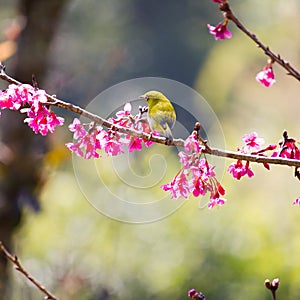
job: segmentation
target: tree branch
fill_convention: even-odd
[[[57,300],[59,299],[50,292],[40,283],[31,275],[30,275],[22,265],[16,255],[12,255],[5,247],[1,241],[0,242],[0,249],[6,258],[10,261],[15,265],[15,269],[20,272],[30,281],[43,293],[47,296],[46,297],[45,299],[50,300]]]
[[[265,163],[279,165],[284,165],[294,167],[300,167],[300,160],[290,159],[278,157],[270,157],[257,155],[238,153],[240,152],[233,152],[228,150],[224,150],[213,148],[211,148],[211,153],[207,153],[209,154],[222,157],[241,160],[258,163]]]
[[[239,20],[234,14],[231,9],[229,4],[226,0],[226,2],[220,4],[219,7],[220,9],[223,13],[224,17],[230,20],[243,32],[252,40],[255,42],[258,47],[262,49],[267,56],[273,61],[271,62],[276,62],[280,65],[286,70],[288,75],[290,75],[300,81],[300,73],[294,68],[290,65],[290,63],[281,58],[280,54],[276,54],[272,51],[271,51],[269,47],[264,45],[256,36],[256,35],[250,32]]]
[[[64,101],[59,99],[52,95],[46,94],[48,101],[47,105],[55,106],[71,111],[75,113],[83,116],[105,127],[122,133],[152,141],[153,142],[170,146],[184,147],[184,140],[179,138],[180,139],[175,139],[167,141],[165,137],[155,136],[142,132],[116,125],[103,118],[84,109],[80,107]],[[209,147],[206,145],[205,153],[216,156],[247,161],[258,163],[266,163],[270,164],[291,166],[296,167],[300,167],[300,160],[290,159],[278,157],[268,157],[264,156],[247,154],[214,148]],[[3,65],[0,65],[0,78],[5,81],[9,83],[18,85],[23,84],[6,74],[4,70],[5,69]]]

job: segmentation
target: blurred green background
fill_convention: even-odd
[[[252,165],[255,176],[251,179],[243,178],[239,183],[228,174],[217,175],[227,192],[227,203],[220,209],[207,210],[199,199],[190,199],[183,207],[167,218],[150,224],[133,225],[112,220],[98,213],[85,199],[78,188],[72,167],[71,155],[62,154],[65,160],[58,158],[57,169],[52,168],[55,163],[49,165],[51,176],[42,191],[40,199],[42,210],[36,214],[24,207],[24,218],[15,235],[15,251],[28,270],[61,299],[187,299],[187,291],[192,288],[202,291],[208,299],[272,299],[263,284],[265,279],[279,277],[281,284],[278,294],[278,299],[298,299],[300,295],[300,239],[298,231],[300,223],[300,210],[291,204],[300,194],[299,182],[293,177],[293,170],[287,167],[271,166],[271,172],[258,165]],[[84,106],[100,92],[121,81],[144,76],[166,77],[187,84],[204,96],[220,120],[228,149],[236,150],[243,134],[255,131],[266,140],[266,144],[276,143],[286,128],[291,136],[299,139],[299,83],[278,66],[273,66],[277,82],[269,90],[255,82],[255,74],[266,64],[266,58],[259,49],[230,23],[229,28],[233,33],[233,39],[225,41],[216,41],[208,34],[207,23],[215,24],[222,18],[217,6],[208,0],[164,1],[69,0],[51,48],[51,55],[43,88],[65,100]],[[232,1],[232,8],[250,30],[299,69],[300,64],[299,1],[256,0]],[[20,275],[12,271],[11,299],[41,299],[41,294]],[[65,151],[59,147],[72,138],[65,125],[52,136],[52,145],[56,157]],[[0,29],[3,30],[8,19],[15,17],[15,2],[1,0]],[[148,169],[148,157],[139,156],[139,167]],[[70,121],[71,116],[62,110],[62,115]],[[5,63],[8,69],[13,60],[9,58]]]

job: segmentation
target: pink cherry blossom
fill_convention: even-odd
[[[225,194],[225,190],[218,181],[215,176],[214,166],[210,164],[205,157],[202,157],[202,147],[195,139],[195,135],[192,135],[187,138],[185,142],[185,151],[178,152],[179,160],[183,166],[171,182],[162,186],[165,191],[170,191],[172,199],[177,199],[181,197],[188,198],[191,193],[194,197],[203,196],[209,193],[211,199],[208,205],[209,209],[217,205],[219,206],[225,203],[225,199],[221,199],[220,196]]]
[[[244,153],[251,153],[251,152],[260,150],[261,145],[265,142],[263,138],[259,138],[257,133],[255,132],[251,132],[250,134],[246,134],[243,136],[243,140],[245,144],[242,148],[240,148],[238,149]]]
[[[150,129],[149,125],[147,121],[138,119],[138,115],[134,116],[131,113],[132,108],[130,103],[126,103],[123,110],[116,113],[117,118],[113,117],[109,119],[112,123],[126,128],[130,128],[147,133],[150,133]],[[129,152],[137,150],[138,151],[142,150],[142,141],[147,148],[154,143],[152,141],[136,137],[133,137],[129,135],[123,135],[119,142],[123,145],[127,145]],[[153,132],[152,135],[158,135],[157,133]]]
[[[273,152],[272,157],[277,157],[277,156],[285,158],[292,159],[300,160],[300,150],[298,146],[299,142],[298,142],[293,138],[289,137],[287,132],[285,130],[283,134],[284,139],[280,141],[279,142],[279,146],[280,146],[278,150]]]
[[[266,87],[270,87],[276,82],[273,70],[271,66],[267,65],[265,68],[256,75],[256,80],[260,83]]]
[[[129,128],[133,127],[133,122],[135,118],[132,114],[131,116],[131,110],[132,108],[130,103],[126,103],[124,106],[123,110],[119,111],[116,113],[116,117],[113,117],[109,118],[109,121],[114,124],[124,127]]]
[[[86,131],[78,118],[74,118],[73,123],[68,126],[69,130],[72,132],[74,132],[74,139],[76,139],[84,137],[86,135]]]
[[[131,114],[132,107],[130,103],[126,103],[124,106],[124,110],[122,111],[118,111],[116,114],[116,115],[118,118],[122,118],[126,116],[130,116]]]
[[[150,140],[142,140],[144,141],[144,145],[147,147],[149,147],[155,142],[153,142]]]
[[[61,117],[56,116],[56,114],[44,105],[42,104],[45,100],[44,93],[37,93],[32,104],[30,108],[25,108],[21,110],[22,113],[27,112],[28,117],[23,121],[31,127],[36,134],[39,133],[44,136],[48,134],[49,132],[52,133],[54,132],[56,126],[62,126],[65,120]],[[40,96],[42,98],[37,98]]]
[[[180,151],[178,154],[180,163],[184,165],[185,168],[190,168],[190,162],[192,155],[190,155],[184,152],[185,151]]]
[[[99,158],[100,156],[98,152],[101,148],[100,142],[98,138],[98,135],[102,128],[101,126],[93,126],[93,129],[87,131],[81,123],[79,119],[75,118],[72,123],[68,127],[71,132],[73,132],[74,143],[67,143],[66,145],[69,150],[82,157],[86,159]]]
[[[20,101],[14,97],[13,97],[10,95],[8,90],[4,91],[0,91],[0,108],[3,109],[19,110],[20,109],[22,105],[22,101]]]
[[[192,134],[185,140],[184,145],[185,151],[190,152],[199,152],[204,149],[204,146],[200,145],[198,139],[197,141],[197,136],[194,134]]]
[[[297,141],[294,139],[290,138],[285,141],[285,142],[282,149],[281,150],[279,156],[282,157],[299,160],[300,158],[300,151],[296,144],[297,144]]]
[[[206,191],[206,185],[205,181],[203,181],[202,182],[201,177],[198,177],[194,182],[194,186],[193,193],[194,197],[198,197],[200,195],[205,195]]]
[[[80,156],[86,159],[95,158],[99,158],[100,154],[96,151],[101,148],[99,142],[96,137],[96,131],[91,134],[87,132],[85,136],[80,137],[75,143],[66,143],[66,147],[71,151]]]
[[[26,84],[17,85],[11,84],[5,91],[0,93],[0,108],[5,109],[18,110],[22,113],[27,113],[27,118],[23,121],[31,127],[36,134],[39,133],[46,136],[49,132],[53,133],[56,127],[63,125],[64,121],[63,117],[58,117],[50,108],[45,105],[47,102],[47,96],[45,90],[36,89],[30,85]],[[23,107],[26,105],[26,108]]]
[[[68,142],[70,143],[66,143],[65,146],[72,152],[81,157],[84,157],[84,153],[81,148],[81,144],[80,143],[76,143]]]
[[[208,203],[208,208],[211,209],[216,206],[221,206],[225,204],[226,200],[227,199],[219,198],[211,198],[209,204]]]
[[[251,170],[249,166],[249,162],[248,160],[244,166],[241,160],[237,160],[237,162],[230,164],[227,171],[235,178],[239,180],[244,176],[246,176],[246,175],[250,178],[254,176],[254,174],[252,170]]]
[[[37,93],[34,88],[30,85],[29,84],[25,84],[19,85],[12,84],[8,86],[8,87],[5,91],[0,93],[0,108],[3,109],[19,110],[24,104],[28,104],[31,105],[33,101],[33,95]]]
[[[188,198],[188,196],[190,192],[190,188],[188,180],[186,175],[184,171],[182,171],[178,174],[176,175],[172,182],[162,185],[161,188],[166,191],[170,191],[171,193],[171,198],[174,199],[178,199],[181,197]]]
[[[101,149],[100,143],[98,139],[97,138],[98,133],[97,130],[93,130],[92,132],[87,134],[85,138],[83,140],[83,145],[85,148],[85,154],[84,158],[86,159],[95,158],[99,158],[100,155],[99,154],[96,150]]]
[[[134,152],[132,151],[138,150],[138,151],[142,150],[142,144],[143,140],[142,138],[134,137],[130,137],[130,142],[128,146],[129,152]]]
[[[200,159],[194,163],[194,166],[197,167],[192,169],[193,171],[193,175],[199,176],[199,171],[201,172],[201,176],[205,178],[215,177],[216,175],[214,171],[214,166],[208,163],[209,162],[205,159],[207,158],[202,158]],[[198,173],[197,171],[198,168]]]
[[[288,137],[286,130],[283,134],[284,140],[279,142],[280,149],[274,151],[277,147],[277,145],[273,144],[268,145],[267,147],[261,148],[262,144],[264,144],[264,139],[258,137],[257,132],[252,132],[243,136],[244,145],[237,150],[242,153],[255,155],[260,156],[266,156],[266,151],[273,151],[270,156],[273,157],[280,157],[300,160],[300,150],[295,139]],[[227,171],[235,178],[239,180],[246,175],[250,178],[254,176],[253,172],[250,168],[250,163],[248,160],[244,165],[241,160],[237,160],[237,162],[230,164]],[[296,167],[294,175],[300,180],[300,171]],[[268,170],[270,170],[270,165],[266,162],[262,162],[263,166]]]
[[[143,143],[147,148],[154,143],[149,140],[133,136],[119,132],[113,128],[106,131],[100,126],[93,123],[82,125],[79,119],[75,118],[72,124],[69,125],[69,130],[73,133],[74,143],[67,143],[66,146],[78,155],[87,159],[99,157],[98,149],[103,149],[106,154],[110,156],[115,156],[124,153],[124,149],[128,148],[129,152],[138,151],[142,150]],[[142,120],[139,119],[138,115],[134,116],[131,113],[132,108],[130,103],[126,103],[123,110],[117,112],[116,117],[112,117],[108,120],[115,125],[127,128],[130,128],[148,133],[150,132],[149,124],[147,123],[146,119]],[[84,128],[88,126],[88,130]],[[156,135],[154,132],[152,135]]]
[[[207,25],[209,30],[209,33],[215,36],[215,40],[222,40],[231,38],[232,36],[231,32],[227,29],[227,23],[225,20],[225,23],[220,23],[216,25],[218,26],[213,26],[209,24]]]
[[[101,148],[103,148],[106,154],[110,156],[116,156],[125,152],[122,150],[122,146],[125,145],[120,141],[120,137],[118,133],[114,132],[109,132],[109,133],[103,130],[102,130],[98,136],[98,138],[100,142]]]
[[[298,197],[293,203],[293,205],[299,205],[300,207],[300,197]]]

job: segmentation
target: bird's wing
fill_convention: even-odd
[[[172,107],[171,106],[170,110],[165,110],[166,103],[157,103],[155,107],[155,109],[160,109],[158,110],[163,111],[163,114],[160,114],[157,119],[156,121],[160,123],[165,130],[167,129],[166,123],[167,125],[168,123],[169,128],[172,129],[175,123],[176,119],[176,115],[173,110],[175,109]],[[154,118],[155,120],[155,117]]]

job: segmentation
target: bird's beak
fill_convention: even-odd
[[[147,101],[148,99],[148,97],[144,94],[142,95],[140,95],[139,98],[142,99],[143,99]]]

